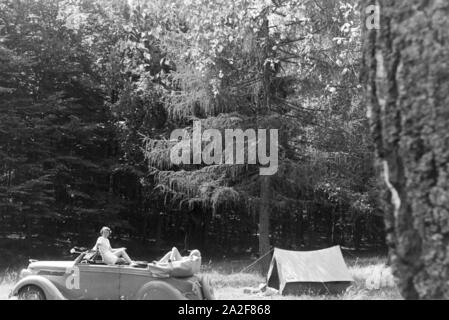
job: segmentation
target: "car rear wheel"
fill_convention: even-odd
[[[18,293],[19,300],[46,300],[45,294],[44,293],[39,287],[32,285],[28,285],[19,290],[19,295]]]
[[[201,283],[203,295],[203,298],[206,300],[216,300],[213,287],[211,279],[207,276],[203,276],[201,279]]]
[[[158,281],[155,281],[148,283],[141,288],[137,294],[138,300],[186,300],[186,297],[181,294],[181,292],[172,286],[164,282]]]

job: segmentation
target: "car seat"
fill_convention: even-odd
[[[84,258],[87,263],[92,264],[105,264],[99,251],[97,250],[91,250],[86,254]]]

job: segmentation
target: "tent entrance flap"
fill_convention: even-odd
[[[268,279],[267,283],[268,287],[274,288],[275,289],[280,290],[280,282],[277,269],[276,260],[272,259],[268,275]]]
[[[267,277],[267,285],[278,290],[285,295],[297,295],[310,293],[321,294],[329,293],[334,294],[343,292],[353,281],[344,260],[339,246],[335,246],[327,249],[314,251],[291,251],[275,248]]]

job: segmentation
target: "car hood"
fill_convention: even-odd
[[[37,261],[29,264],[28,268],[30,269],[39,270],[43,269],[47,270],[51,269],[54,270],[61,270],[61,269],[65,270],[74,266],[74,261]]]

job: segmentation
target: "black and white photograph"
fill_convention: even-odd
[[[284,305],[309,300],[449,300],[449,1],[441,0],[0,0],[0,299],[11,305],[13,300],[169,300],[176,304],[162,304],[166,311],[183,319],[242,315],[251,318],[277,316]]]

